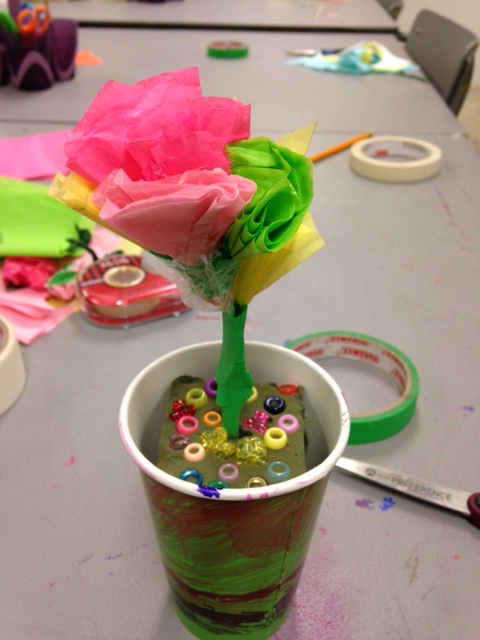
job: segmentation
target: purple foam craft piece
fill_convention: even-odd
[[[0,29],[0,86],[6,84],[8,81],[8,75],[7,60],[6,49],[5,45],[3,41],[3,33]]]
[[[44,36],[39,38],[34,48],[30,49],[24,49],[22,45],[20,34],[4,33],[3,38],[6,50],[7,68],[10,81],[17,89],[28,90],[43,90],[52,86],[55,80],[51,66],[49,62],[48,29]]]
[[[54,71],[55,78],[60,81],[64,81],[73,78],[75,71],[75,59],[77,48],[77,25],[74,21],[66,19],[53,19],[50,24],[51,63]]]
[[[55,81],[65,81],[74,77],[75,69],[75,58],[77,47],[77,25],[75,21],[64,19],[51,19],[47,31],[40,37],[32,48],[25,48],[20,35],[0,31],[0,84],[9,80],[17,89],[31,91],[47,89],[53,85]],[[20,0],[9,0],[8,4],[10,14],[15,21],[20,9]]]
[[[9,12],[13,19],[14,20],[16,21],[17,16],[20,11],[20,7],[21,3],[20,0],[9,0],[8,3],[8,8]]]

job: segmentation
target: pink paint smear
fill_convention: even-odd
[[[348,640],[352,638],[350,631],[349,614],[351,610],[345,584],[336,584],[330,569],[333,562],[323,554],[316,554],[307,559],[289,617],[282,628],[273,636],[272,640]]]

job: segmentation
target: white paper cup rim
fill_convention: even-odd
[[[291,361],[301,361],[301,366],[315,371],[315,375],[324,380],[328,384],[338,403],[340,427],[337,441],[322,462],[299,476],[283,482],[261,487],[247,488],[221,489],[216,497],[221,500],[234,501],[242,501],[279,496],[293,492],[312,484],[327,476],[331,471],[342,454],[348,442],[350,421],[347,406],[340,389],[331,376],[315,362],[298,353],[276,345],[258,342],[246,342],[246,351],[253,349],[262,349],[285,352]],[[191,354],[193,350],[199,352],[216,347],[220,349],[221,342],[205,342],[184,347],[160,357],[138,373],[128,386],[121,403],[119,415],[119,427],[124,446],[141,471],[157,482],[186,495],[198,498],[208,498],[200,492],[198,486],[171,475],[159,468],[147,458],[136,443],[129,427],[129,412],[133,398],[140,385],[157,367],[167,365],[180,356]]]

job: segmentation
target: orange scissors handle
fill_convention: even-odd
[[[32,8],[23,8],[18,14],[16,19],[18,28],[21,35],[28,36],[33,36],[38,38],[45,33],[49,25],[50,19],[49,12],[46,6],[42,5],[37,5]]]

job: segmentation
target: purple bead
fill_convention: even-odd
[[[183,436],[179,434],[173,434],[168,440],[168,445],[171,449],[176,450],[181,450],[185,449],[187,445],[191,442],[189,437]]]
[[[217,395],[217,384],[214,378],[210,378],[205,384],[205,391],[207,395],[211,398],[215,398]]]

